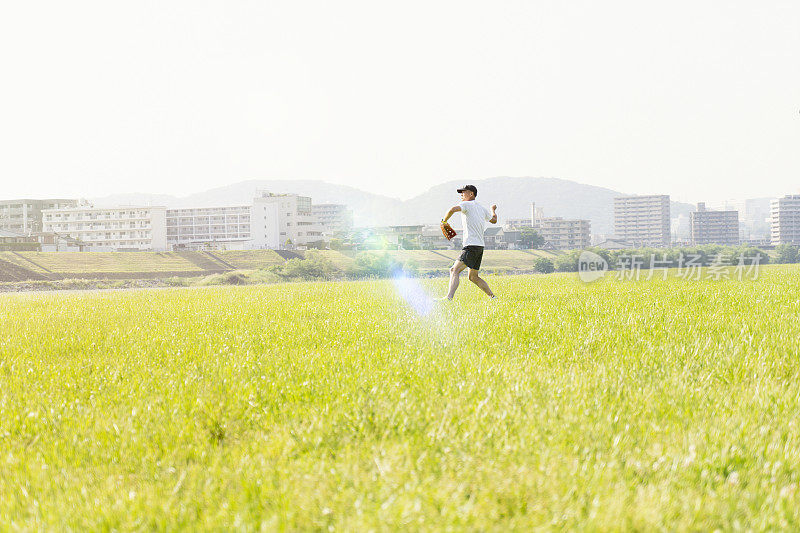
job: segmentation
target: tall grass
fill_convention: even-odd
[[[0,296],[0,529],[202,529],[477,529],[797,529],[800,525],[800,362],[800,269],[768,266],[756,281],[601,281],[586,285],[572,275],[488,277],[500,300],[491,301],[464,279],[454,302],[442,304],[426,317],[417,316],[387,281],[194,288],[115,293]],[[422,281],[431,294],[444,294],[446,279]]]

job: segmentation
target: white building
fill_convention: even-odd
[[[800,244],[800,194],[796,195],[787,195],[782,198],[772,200],[771,205],[771,242],[773,245],[786,244]]]
[[[244,206],[167,209],[166,216],[167,244],[173,249],[195,249],[238,250],[251,248],[251,216],[252,206]]]
[[[322,226],[324,234],[327,236],[349,232],[353,226],[353,212],[345,204],[312,204],[312,213]]]
[[[76,239],[85,243],[87,251],[167,251],[166,207],[141,207],[100,208],[82,207],[42,210],[44,232]]]
[[[666,195],[651,195],[647,196],[627,196],[614,198],[614,234],[619,238],[632,243],[636,246],[669,247],[671,238],[670,227],[670,197]]]
[[[292,249],[296,248],[305,249],[308,245],[324,240],[323,227],[313,214],[312,209],[311,198],[292,194],[275,194],[263,191],[254,199],[251,217],[251,248]]]
[[[544,217],[541,210],[536,208],[535,203],[531,203],[531,219],[507,219],[503,225],[504,231],[509,232],[526,228],[533,228],[544,238],[546,248],[568,250],[585,248],[591,245],[591,224],[589,220],[577,219],[564,219],[560,217]]]
[[[537,219],[534,228],[544,239],[546,248],[561,250],[583,249],[591,245],[591,225],[589,220],[575,219],[563,219],[560,217],[550,217],[546,218]]]
[[[83,200],[71,199],[17,199],[0,201],[0,230],[8,230],[28,236],[42,231],[43,225],[43,219],[42,214],[43,210],[75,207],[88,204]]]

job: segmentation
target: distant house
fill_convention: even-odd
[[[39,244],[34,237],[26,236],[18,232],[2,229],[0,229],[0,251],[39,251]]]
[[[516,249],[520,247],[521,235],[522,232],[519,230],[509,230],[504,228],[502,241],[503,241],[503,248],[508,249]]]
[[[488,227],[484,232],[485,248],[490,249],[497,249],[504,248],[503,231],[502,227]]]
[[[50,232],[38,232],[34,234],[40,246],[41,252],[82,252],[88,250],[88,245],[82,241],[68,235],[64,235]]]
[[[370,228],[366,228],[362,232],[365,236],[364,243],[364,247],[369,248],[379,248],[400,249],[411,246],[416,247],[421,247],[424,225],[399,225],[397,226],[390,226]]]
[[[439,225],[428,225],[423,228],[420,239],[420,244],[423,249],[452,249],[457,242],[460,242],[460,236],[458,236],[449,242],[444,236]]]

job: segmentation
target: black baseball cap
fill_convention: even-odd
[[[477,188],[473,185],[466,185],[462,188],[457,189],[458,194],[464,192],[462,191],[468,190],[474,193],[475,196],[477,196]]]

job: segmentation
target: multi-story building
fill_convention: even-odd
[[[740,242],[739,233],[739,213],[735,210],[714,211],[706,209],[705,203],[698,203],[696,211],[690,214],[691,241],[693,245],[714,244],[737,246]]]
[[[239,249],[246,249],[251,247],[251,214],[252,206],[244,206],[167,209],[166,216],[167,242],[172,249],[218,249],[222,250]]]
[[[369,229],[369,234],[365,241],[368,247],[375,246],[397,248],[419,248],[423,246],[424,242],[424,225],[400,225],[396,226],[377,227]]]
[[[591,243],[591,238],[590,221],[577,219],[564,219],[560,217],[537,218],[533,227],[543,238],[545,242],[545,247],[560,250],[564,250],[579,249],[589,247]]]
[[[0,228],[27,236],[36,233],[43,231],[42,211],[49,209],[55,209],[75,207],[86,203],[76,199],[17,199],[0,201]]]
[[[535,203],[532,202],[530,207],[531,213],[531,218],[507,219],[504,220],[502,225],[505,231],[511,231],[533,227],[535,221],[544,217],[541,209],[537,209]]]
[[[353,212],[345,204],[312,204],[312,213],[321,225],[323,232],[326,236],[340,235],[349,232],[353,226]]]
[[[739,243],[756,245],[761,244],[769,245],[771,233],[770,204],[771,198],[762,198],[739,200],[726,200],[714,203],[706,203],[706,209],[722,211],[738,211],[739,225]],[[675,233],[675,219],[673,219],[673,236]]]
[[[149,206],[108,208],[78,207],[43,210],[43,231],[83,241],[86,251],[163,251],[168,250],[166,224],[166,208]]]
[[[616,238],[624,240],[638,246],[666,247],[670,245],[670,197],[666,195],[652,195],[648,196],[632,196],[618,197],[614,199],[614,234]]]
[[[748,199],[743,202],[743,211],[740,211],[740,234],[742,241],[769,244],[771,236],[771,210],[770,199],[766,198],[760,198],[756,199]]]
[[[585,248],[591,245],[591,224],[589,220],[577,219],[565,219],[561,217],[543,217],[541,211],[536,208],[535,203],[531,203],[531,218],[519,219],[509,219],[504,222],[503,227],[504,232],[512,232],[528,228],[533,228],[544,238],[546,248],[565,250]],[[516,243],[510,243],[504,238],[507,246],[514,247]]]
[[[531,228],[533,224],[530,218],[522,218],[520,219],[507,219],[503,221],[502,227],[505,229],[510,231],[517,230],[524,228]]]
[[[291,249],[298,248],[303,249],[324,239],[323,228],[312,212],[311,198],[292,194],[277,194],[261,191],[254,201],[251,213],[251,248]]]
[[[800,194],[795,195],[787,195],[782,198],[772,200],[771,205],[771,242],[773,245],[786,244],[800,244]]]

